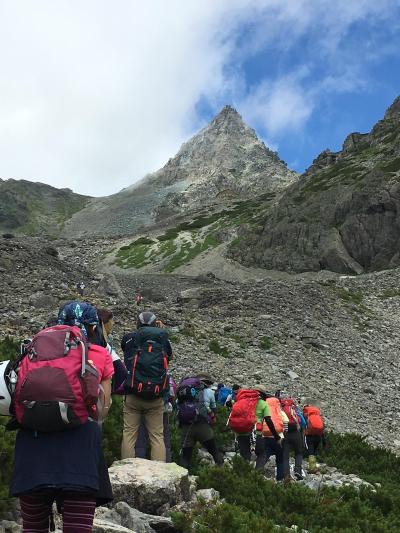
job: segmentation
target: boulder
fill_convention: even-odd
[[[12,521],[5,520],[0,522],[0,533],[21,533],[22,531],[22,526],[17,523]]]
[[[31,305],[37,309],[46,308],[53,308],[57,306],[58,300],[53,296],[43,291],[39,291],[34,293],[30,296],[29,301],[30,305]]]
[[[99,507],[96,511],[96,521],[105,521],[122,526],[130,530],[136,531],[138,533],[152,533],[156,532],[161,533],[173,533],[175,529],[171,518],[162,516],[157,516],[144,513],[131,507],[126,502],[118,502],[112,510],[104,507]]]
[[[113,523],[106,520],[95,520],[93,524],[93,533],[139,533],[138,531],[131,529],[125,528],[124,526]]]
[[[135,458],[133,459],[126,459],[113,463],[109,470],[110,478],[114,494],[114,502],[125,502],[132,507],[146,513],[153,514],[160,514],[168,508],[190,499],[190,484],[187,470],[173,463],[165,463],[143,459]]]
[[[101,279],[97,287],[97,293],[101,296],[109,296],[119,298],[123,298],[124,296],[120,286],[118,282],[113,274],[107,273]]]

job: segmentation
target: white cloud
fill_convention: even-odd
[[[262,124],[272,138],[286,130],[297,130],[303,127],[305,123],[311,115],[313,108],[313,104],[310,97],[304,93],[299,85],[295,80],[288,78],[283,78],[270,83],[265,81],[257,86],[254,91],[250,93],[242,103],[241,107],[244,116],[250,123],[257,124]]]
[[[332,91],[338,79],[343,90],[352,90],[362,82],[355,76],[351,82],[351,50],[343,47],[354,23],[378,24],[392,16],[397,0],[341,0],[154,0],[150,2],[93,0],[0,0],[0,177],[33,179],[95,195],[109,194],[131,184],[148,172],[157,169],[173,154],[202,119],[195,114],[195,105],[203,96],[216,108],[232,100],[252,124],[267,127],[267,137],[276,143],[274,136],[291,129],[302,128],[315,108],[322,93]],[[300,64],[273,77],[261,71],[257,79],[248,80],[240,65],[243,60],[264,49],[272,62],[298,45],[305,34],[313,36],[315,46],[304,51]],[[326,74],[311,87],[310,80],[315,64],[322,59],[328,66]],[[350,61],[346,71],[337,64],[337,57]],[[363,60],[357,54],[353,59],[354,64]]]

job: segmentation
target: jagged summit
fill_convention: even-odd
[[[232,106],[226,105],[209,124],[181,146],[177,154],[167,162],[163,168],[145,177],[138,183],[113,196],[94,200],[89,207],[78,214],[66,225],[65,234],[81,235],[81,233],[107,235],[121,235],[128,234],[176,215],[188,215],[201,206],[212,210],[224,204],[279,191],[297,179],[297,174],[287,168],[286,164],[258,138],[255,131],[246,125],[241,116]]]

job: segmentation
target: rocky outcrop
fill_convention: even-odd
[[[112,196],[92,200],[88,206],[69,220],[65,227],[64,236],[103,235],[111,236],[132,234],[177,215],[188,215],[200,206],[207,208],[208,213],[217,207],[235,201],[256,197],[267,192],[280,191],[297,179],[297,174],[287,168],[284,162],[261,141],[257,137],[255,131],[247,126],[237,111],[226,105],[211,123],[183,145],[175,157],[171,158],[163,168],[145,177],[138,183]]]
[[[344,142],[343,151],[336,153],[325,151],[317,158],[297,183],[288,188],[282,197],[267,214],[262,228],[255,232],[253,228],[244,228],[239,236],[239,242],[231,249],[230,256],[249,266],[259,266],[270,269],[301,271],[327,269],[344,273],[357,273],[391,267],[400,265],[400,118],[398,98],[388,110],[383,120],[377,123],[369,134],[351,133]]]
[[[160,514],[168,508],[190,499],[190,484],[187,470],[173,463],[162,463],[135,458],[137,459],[125,459],[114,463],[109,470],[111,483],[113,488],[115,502],[126,502],[131,506],[143,512],[153,514]]]
[[[22,180],[0,180],[0,232],[10,232],[21,235],[42,235],[56,236],[61,232],[64,222],[75,212],[83,208],[90,198],[77,194],[68,189],[59,189],[45,184]]]

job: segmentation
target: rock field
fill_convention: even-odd
[[[0,280],[2,337],[9,335],[19,338],[31,335],[44,324],[49,315],[56,312],[60,302],[77,297],[74,286],[82,278],[88,286],[85,298],[97,305],[109,306],[115,313],[114,343],[117,350],[122,334],[134,327],[137,310],[133,298],[139,289],[144,297],[143,308],[155,310],[169,328],[175,355],[171,370],[177,379],[191,372],[208,370],[217,381],[247,385],[262,382],[272,391],[281,387],[298,397],[320,402],[330,427],[338,431],[354,431],[367,435],[370,441],[400,451],[400,437],[397,430],[400,422],[400,413],[396,407],[400,400],[399,348],[400,270],[383,271],[355,277],[343,276],[327,272],[268,278],[241,283],[221,280],[212,274],[189,277],[173,275],[143,275],[134,271],[106,272],[99,263],[113,243],[105,241],[59,241],[45,242],[27,239],[0,239]]]

